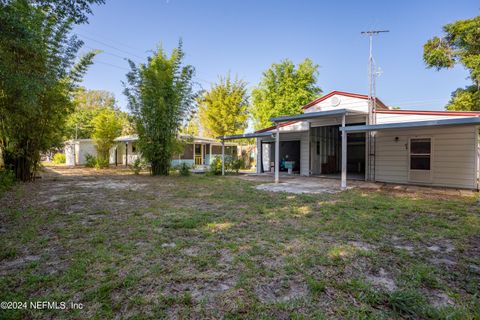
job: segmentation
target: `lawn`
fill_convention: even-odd
[[[166,318],[287,319],[358,319],[363,318],[386,319],[399,318],[480,319],[480,208],[475,197],[453,197],[393,191],[351,190],[333,195],[296,195],[255,190],[256,181],[246,181],[237,177],[181,176],[162,177],[136,176],[128,172],[60,169],[32,184],[16,185],[13,190],[0,195],[0,301],[45,301],[82,303],[83,309],[0,310],[0,319],[50,319],[109,318],[152,319]]]

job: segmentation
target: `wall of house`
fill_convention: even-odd
[[[474,126],[451,127],[395,130],[385,130],[377,132],[376,141],[376,165],[375,175],[376,181],[398,183],[409,183],[475,189],[477,188],[477,159],[478,129]],[[425,182],[413,181],[409,176],[409,138],[417,138],[428,137],[432,138],[432,151],[430,181]],[[399,141],[394,141],[397,136]]]
[[[472,116],[458,116],[446,114],[444,115],[439,115],[417,114],[409,114],[399,113],[397,114],[393,113],[376,113],[376,120],[377,124],[404,122],[427,121],[431,120],[454,119],[461,118],[470,117]]]
[[[96,157],[97,156],[97,152],[96,147],[93,141],[85,141],[79,140],[75,145],[75,155],[76,159],[75,160],[77,165],[85,165],[86,163],[86,155],[88,154]]]

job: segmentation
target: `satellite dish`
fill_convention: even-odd
[[[333,98],[332,96],[331,102],[331,106],[335,107],[339,105],[341,101],[339,97],[335,96]]]

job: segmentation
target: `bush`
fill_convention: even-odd
[[[240,169],[244,166],[244,160],[242,159],[235,159],[230,156],[225,156],[225,173],[232,172],[238,173]],[[221,157],[216,156],[211,162],[210,167],[208,174],[212,175],[221,175],[222,173],[222,162]]]
[[[233,159],[229,162],[230,163],[226,162],[226,166],[228,163],[229,170],[235,171],[235,173],[238,173],[241,168],[245,166],[245,161],[242,159]]]
[[[221,175],[222,171],[222,161],[220,157],[216,157],[211,161],[210,166],[208,173],[208,174],[213,175]]]
[[[183,163],[178,166],[178,171],[181,176],[188,176],[190,175],[190,171],[191,167],[186,163]]]
[[[107,158],[100,158],[100,157],[96,159],[96,161],[95,168],[98,169],[108,168],[109,166],[109,159]]]
[[[66,162],[66,155],[63,153],[56,153],[53,158],[53,163],[56,164],[65,164]]]
[[[97,160],[95,156],[88,154],[85,155],[86,162],[85,166],[91,168],[95,167],[97,162]]]
[[[85,157],[86,162],[85,165],[86,167],[99,169],[106,168],[109,166],[109,159],[107,158],[98,158],[92,155],[88,154],[86,154]]]
[[[15,180],[15,175],[13,171],[4,169],[0,169],[0,193],[1,193],[9,189],[14,184]]]
[[[130,166],[130,168],[133,172],[133,173],[137,175],[143,170],[145,166],[143,162],[140,158],[138,158],[134,161],[133,165]]]

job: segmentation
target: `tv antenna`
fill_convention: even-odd
[[[369,36],[369,84],[368,107],[368,121],[367,125],[371,125],[376,124],[376,116],[375,112],[376,106],[376,77],[381,74],[381,70],[376,68],[375,62],[373,56],[373,36],[379,35],[381,33],[386,33],[390,30],[370,30],[368,31],[362,31],[361,34]],[[368,141],[367,148],[368,157],[367,161],[368,165],[367,170],[368,176],[368,180],[375,181],[375,145],[376,147],[375,138],[375,133],[371,131],[368,132],[367,141]]]
[[[381,74],[380,70],[376,68],[375,62],[373,56],[373,36],[378,35],[381,33],[386,33],[390,30],[371,30],[369,31],[362,31],[360,34],[369,36],[369,96],[368,94],[369,100],[369,124],[375,124],[375,119],[374,112],[376,105],[375,106],[376,87],[376,83],[375,78]]]

